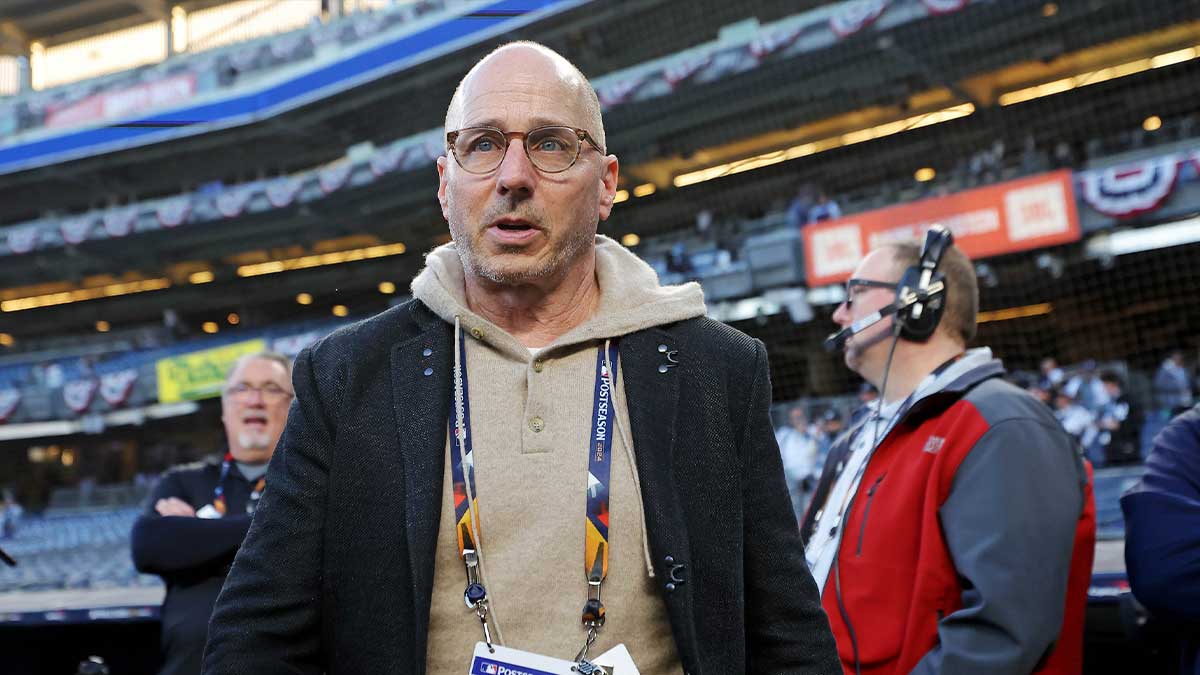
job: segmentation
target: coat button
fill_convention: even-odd
[[[674,560],[673,556],[667,555],[664,559],[665,564],[671,565],[674,564]]]
[[[423,356],[427,357],[432,355],[433,352],[431,348],[425,347],[422,352]]]
[[[540,359],[534,361],[532,365],[533,370],[538,373],[542,373],[544,366],[544,362]]]
[[[472,328],[470,332],[473,337],[477,339],[483,339],[483,331],[478,328]]]
[[[529,426],[533,432],[541,432],[545,427],[544,420],[540,417],[535,416],[529,420]]]
[[[433,373],[433,369],[428,367],[426,368],[425,368],[423,372],[424,376],[431,376]]]
[[[673,583],[669,582],[665,584],[665,590],[668,592],[672,592],[676,589],[676,585]]]
[[[658,367],[658,372],[664,374],[668,372],[669,368],[669,366],[665,364],[663,364]]]

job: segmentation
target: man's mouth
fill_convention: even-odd
[[[257,415],[249,415],[243,418],[243,424],[248,427],[257,428],[265,428],[268,422],[267,418],[265,416]]]
[[[517,218],[502,218],[493,222],[488,228],[487,233],[501,243],[508,244],[522,243],[530,239],[539,232],[539,228],[527,221]]]

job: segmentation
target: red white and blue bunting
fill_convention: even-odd
[[[712,60],[712,55],[706,55],[701,57],[694,57],[675,62],[664,70],[664,78],[670,88],[673,90],[699,72],[710,64]]]
[[[63,238],[66,243],[73,245],[79,245],[88,239],[94,224],[94,217],[86,214],[81,216],[67,218],[60,222],[59,227]]]
[[[94,379],[83,379],[67,382],[63,388],[63,397],[67,406],[77,414],[85,412],[91,405],[98,387],[98,382]]]
[[[35,248],[40,238],[40,228],[36,225],[31,225],[27,226],[10,228],[7,234],[6,238],[8,246],[13,253],[20,254],[28,253]]]
[[[190,214],[192,206],[192,200],[191,195],[180,195],[180,196],[169,199],[159,205],[156,211],[157,219],[162,226],[169,228],[177,227],[185,222]]]
[[[1123,164],[1102,169],[1081,172],[1078,176],[1082,197],[1087,204],[1100,213],[1117,218],[1127,218],[1153,211],[1163,204],[1173,191],[1176,184],[1181,157],[1173,154]]]
[[[21,400],[21,393],[19,389],[13,388],[0,389],[0,424],[7,422],[16,410]]]
[[[135,205],[130,207],[117,208],[107,211],[103,216],[103,227],[110,237],[119,238],[128,235],[132,230],[138,214],[138,209]]]
[[[785,30],[771,32],[760,36],[751,41],[748,47],[750,53],[756,61],[760,61],[773,54],[789,46],[796,41],[808,26],[801,24]]]
[[[379,177],[396,170],[400,165],[409,149],[393,144],[380,149],[369,159],[369,166],[372,174]]]
[[[100,376],[100,394],[109,406],[115,408],[126,402],[138,378],[138,371],[134,368]]]
[[[321,190],[324,194],[328,195],[342,188],[346,183],[353,167],[350,162],[344,161],[321,169],[318,174],[318,183]]]
[[[880,17],[890,4],[891,0],[854,0],[838,7],[830,18],[830,27],[839,38],[844,38],[854,34],[871,25]]]
[[[241,215],[249,202],[252,195],[252,185],[228,188],[217,195],[216,202],[217,209],[225,218],[234,218]]]
[[[300,190],[302,185],[302,177],[280,177],[270,182],[266,188],[266,196],[269,203],[276,208],[283,208],[289,206],[294,201]]]
[[[921,0],[924,5],[931,14],[938,15],[948,14],[959,11],[967,6],[969,0]]]

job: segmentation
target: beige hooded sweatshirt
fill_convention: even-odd
[[[587,591],[584,569],[585,494],[596,355],[604,340],[706,314],[699,285],[661,286],[653,269],[615,241],[600,235],[596,240],[596,266],[601,295],[597,312],[583,324],[544,347],[532,350],[466,307],[463,268],[453,243],[434,249],[412,286],[413,295],[449,324],[458,316],[465,340],[483,574],[501,644],[510,647],[571,660],[587,635],[580,618]],[[653,581],[622,376],[623,361],[618,364],[614,401],[618,424],[613,443],[610,494],[610,567],[602,592],[608,619],[590,653],[593,657],[623,642],[643,675],[679,675],[681,667],[664,604]],[[463,602],[465,571],[459,555],[454,524],[449,438],[434,578],[427,659],[429,675],[461,675],[468,672],[475,643],[483,639],[479,621]]]

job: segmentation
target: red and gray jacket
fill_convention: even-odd
[[[1002,379],[1005,370],[999,361],[988,358],[908,405],[869,459],[845,520],[835,564],[822,595],[846,673],[881,674],[1079,674],[1082,669],[1082,631],[1095,537],[1095,511],[1089,467],[1046,406]],[[801,531],[808,542],[819,511],[836,479],[836,468],[848,452],[855,429],[842,437],[832,449]]]

